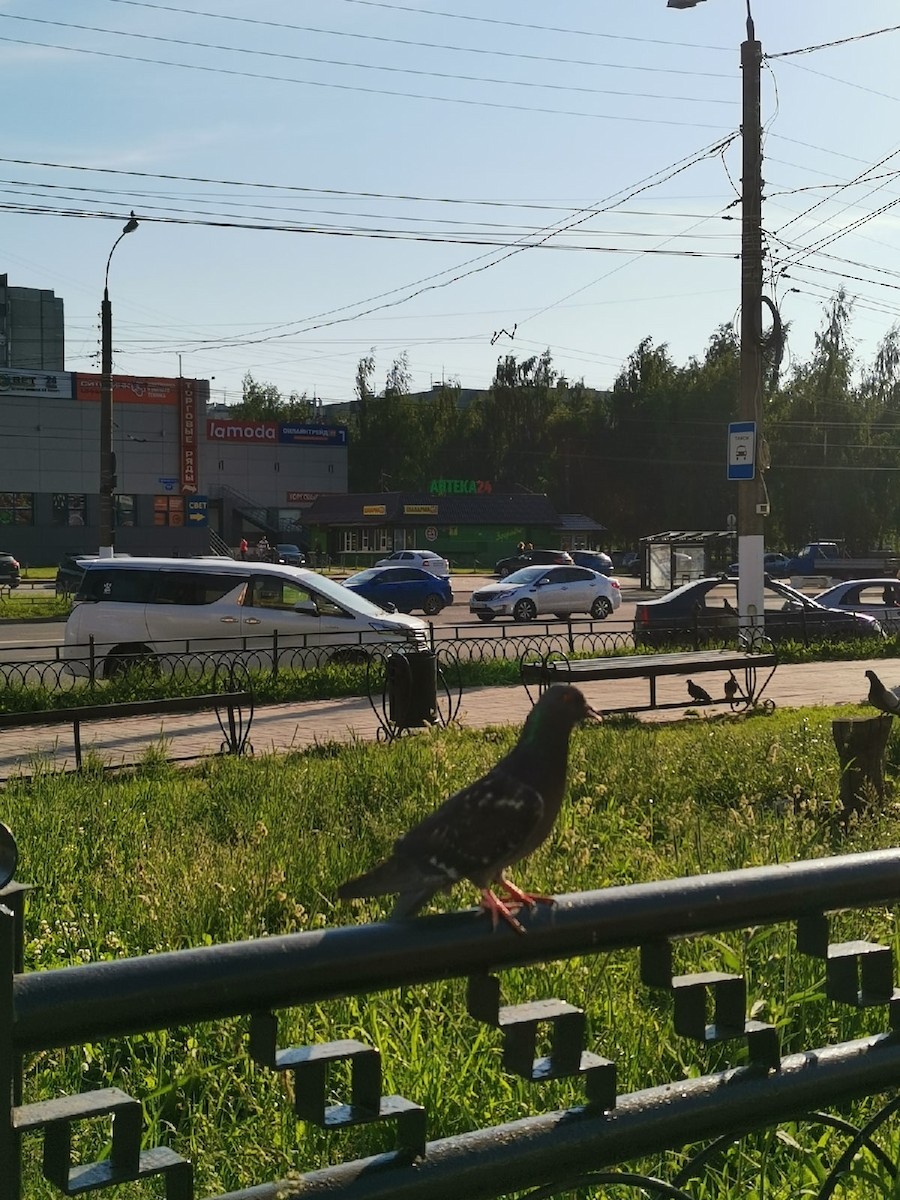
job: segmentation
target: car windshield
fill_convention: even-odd
[[[503,582],[503,586],[522,584],[529,584],[546,575],[547,569],[547,565],[536,566],[532,566],[524,567],[514,572],[509,574]]]
[[[383,619],[386,615],[384,610],[343,585],[325,576],[297,570],[304,576],[304,585],[343,608],[348,609],[359,615]]]
[[[293,544],[277,544],[277,550],[281,553],[300,554],[300,550],[298,546]]]

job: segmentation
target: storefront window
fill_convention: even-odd
[[[184,526],[184,498],[179,495],[163,495],[154,497],[154,526]]]
[[[52,501],[52,521],[54,525],[63,526],[84,526],[86,522],[85,518],[86,510],[86,494],[53,494]]]
[[[29,493],[0,492],[0,526],[9,525],[34,525],[33,500],[33,494]]]
[[[117,528],[135,526],[136,500],[135,495],[115,495],[114,500],[114,523]]]

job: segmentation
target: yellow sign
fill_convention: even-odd
[[[435,504],[408,504],[403,507],[404,515],[419,515],[438,516],[438,506]]]
[[[365,505],[362,509],[362,514],[365,516],[382,516],[386,515],[386,505]]]

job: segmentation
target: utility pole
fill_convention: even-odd
[[[738,597],[741,627],[750,632],[763,629],[764,589],[764,523],[768,508],[762,473],[768,466],[766,445],[762,434],[763,414],[762,293],[763,284],[761,75],[762,45],[756,40],[750,0],[746,0],[746,39],[741,46],[742,92],[742,233],[741,262],[740,387],[737,418],[746,439],[751,426],[754,434],[750,440],[751,478],[742,473],[737,479]],[[667,7],[682,10],[694,7],[703,0],[667,0]]]
[[[762,209],[761,81],[762,47],[756,37],[748,0],[747,5],[747,37],[741,47],[742,89],[742,226],[739,420],[755,425],[753,478],[738,480],[738,559],[739,569],[738,600],[742,626],[762,628],[764,599],[764,523],[767,510],[761,470],[767,466],[762,431],[763,401],[762,308],[763,268]]]

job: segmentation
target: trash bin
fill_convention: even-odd
[[[386,664],[388,709],[390,721],[399,728],[421,727],[435,723],[437,719],[437,654],[429,649],[408,653],[396,653],[389,656]]]

